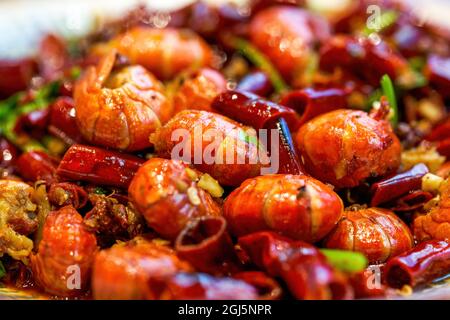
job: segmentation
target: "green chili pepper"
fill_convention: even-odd
[[[326,257],[329,263],[335,268],[341,271],[351,273],[363,271],[367,268],[368,262],[367,258],[362,254],[358,252],[349,251],[333,249],[319,249]]]
[[[278,71],[273,65],[268,58],[249,42],[241,38],[233,38],[232,42],[234,46],[238,51],[257,67],[263,71],[267,74],[276,92],[279,93],[288,90],[288,86]]]
[[[381,79],[381,81],[380,81],[383,94],[387,99],[389,103],[391,110],[391,117],[390,121],[392,126],[395,127],[397,126],[399,118],[398,109],[395,92],[394,86],[391,79],[390,78],[386,73]]]

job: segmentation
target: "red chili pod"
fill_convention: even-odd
[[[385,296],[387,287],[382,283],[381,278],[381,270],[378,265],[376,268],[372,266],[365,270],[351,275],[349,278],[349,280],[353,288],[355,294],[355,298],[372,298],[381,297]],[[379,269],[379,274],[377,274],[377,269]]]
[[[48,125],[50,112],[48,108],[37,110],[22,115],[18,118],[14,127],[14,132],[19,134],[24,133],[29,133],[33,137],[40,138],[44,134],[46,129]]]
[[[386,179],[380,181],[372,185],[371,189],[372,195],[371,206],[374,207],[392,200],[397,198],[413,190],[421,189],[422,177],[429,172],[427,166],[421,163],[416,165],[411,169],[399,174],[390,177]]]
[[[324,44],[320,51],[320,68],[326,71],[333,71],[337,66],[359,76],[367,81],[374,86],[378,86],[380,79],[384,74],[388,74],[392,79],[396,79],[401,72],[407,68],[407,64],[406,60],[392,49],[386,42],[374,43],[368,38],[360,38],[344,35],[336,35]]]
[[[58,78],[62,74],[63,70],[67,65],[69,57],[68,55],[66,46],[62,39],[59,38],[51,34],[46,35],[40,43],[39,48],[39,52],[38,56],[40,73],[43,78],[49,80],[53,80]]]
[[[255,300],[258,296],[255,288],[243,281],[225,277],[214,277],[207,274],[195,273],[178,273],[170,278],[162,279],[150,279],[150,287],[163,287],[159,298],[163,300],[250,300]]]
[[[346,98],[347,94],[344,90],[336,88],[322,89],[307,88],[300,90],[292,91],[283,96],[279,103],[294,110],[300,115],[299,126],[319,115],[325,113],[335,110],[345,108],[347,107],[347,103]]]
[[[237,89],[240,91],[244,91],[248,92],[264,97],[269,95],[273,90],[273,86],[267,74],[262,71],[257,70],[249,73],[243,77],[237,85]]]
[[[59,97],[50,107],[50,115],[48,131],[61,139],[69,145],[76,143],[82,142],[82,136],[80,132],[76,123],[75,116],[75,107],[73,99],[70,97]]]
[[[442,155],[446,157],[446,158],[450,158],[450,138],[446,138],[438,142],[436,150]]]
[[[449,158],[450,156],[450,116],[434,127],[432,131],[425,137],[425,140],[433,142],[436,142],[437,146],[437,150],[440,154]]]
[[[436,141],[443,140],[450,137],[450,117],[448,117],[434,127],[432,131],[425,137],[426,140],[431,141]]]
[[[396,212],[411,211],[415,210],[420,208],[434,197],[430,192],[426,192],[421,190],[416,190],[396,200],[395,205],[391,209]]]
[[[48,196],[49,200],[53,205],[58,206],[72,205],[75,209],[82,208],[86,204],[88,199],[88,195],[86,191],[81,187],[75,184],[71,183],[61,182],[63,183],[55,183],[51,184],[48,192]]]
[[[400,288],[406,285],[414,287],[428,283],[450,273],[450,244],[444,241],[433,240],[422,242],[414,248],[400,255],[389,260],[385,269],[385,278],[388,285],[395,288]]]
[[[233,275],[233,278],[238,279],[244,281],[249,284],[256,288],[258,292],[258,300],[278,300],[282,297],[283,293],[282,289],[278,283],[272,278],[267,275],[263,272],[259,271],[245,271]]]
[[[229,90],[218,95],[212,103],[212,108],[224,115],[244,124],[252,127],[256,129],[260,129],[269,127],[280,118],[284,118],[292,131],[298,129],[298,116],[295,111],[290,108],[286,107],[264,99],[256,95],[249,92],[243,92],[235,90]]]
[[[6,139],[2,137],[0,137],[0,167],[7,168],[8,168],[13,165],[16,161],[19,153],[19,150],[11,143]]]
[[[331,266],[327,263],[326,258],[319,250],[312,245],[301,241],[294,241],[279,235],[273,232],[258,232],[239,238],[239,244],[249,255],[252,261],[270,275],[282,278],[296,299],[314,300],[333,299],[343,299],[352,298],[353,293],[346,279],[339,273],[333,270]]]
[[[17,159],[16,168],[21,177],[28,181],[34,182],[40,180],[44,180],[47,184],[51,184],[57,180],[55,175],[59,160],[50,156],[46,153],[42,151],[30,151],[24,153]]]
[[[276,129],[278,132],[279,141],[278,142],[278,150],[274,150],[278,153],[276,154],[271,153],[272,164],[276,156],[278,156],[278,161],[279,165],[278,170],[276,173],[281,174],[290,174],[297,175],[305,173],[293,142],[291,134],[287,124],[284,118],[279,118],[273,125],[273,127],[269,127],[269,129]],[[271,144],[266,150],[272,150]]]
[[[9,96],[19,91],[26,89],[28,85],[36,71],[37,67],[35,61],[31,59],[25,59],[21,60],[0,60],[0,98],[4,98]]]
[[[240,269],[239,263],[230,237],[226,230],[227,228],[226,220],[222,217],[218,216],[206,216],[195,219],[186,225],[177,238],[175,242],[175,249],[179,257],[185,260],[195,267],[197,271],[218,275],[226,274],[235,272]]]
[[[68,149],[57,169],[57,174],[61,179],[66,180],[85,181],[103,185],[113,186],[123,188],[127,188],[138,168],[144,163],[143,159],[133,156],[86,145],[75,144]]]

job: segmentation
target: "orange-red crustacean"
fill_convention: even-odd
[[[218,180],[220,184],[231,186],[237,186],[243,181],[248,178],[257,176],[261,174],[261,170],[269,161],[265,152],[260,147],[255,130],[219,114],[205,111],[193,110],[186,110],[177,114],[167,123],[156,131],[151,137],[158,155],[165,158],[171,158],[178,157],[193,164],[197,169],[210,175]]]
[[[177,160],[170,160],[158,158],[152,158],[143,165],[136,173],[129,187],[129,194],[130,200],[136,208],[145,218],[149,226],[162,236],[172,240],[176,237],[190,219],[208,215],[219,215],[221,211],[219,206],[208,192],[197,186],[197,180],[202,173],[190,168],[187,164]]]
[[[293,78],[301,73],[307,65],[310,60],[313,45],[318,40],[325,40],[329,35],[329,26],[325,20],[302,9],[289,6],[273,6],[262,11],[256,14],[249,25],[249,34],[251,42],[266,55],[283,75],[288,80]]]
[[[174,251],[168,247],[151,242],[144,239],[134,239],[124,244],[115,245],[109,249],[103,250],[97,254],[93,268],[92,279],[93,298],[98,299],[155,299],[158,294],[157,288],[152,288],[149,283],[150,277],[163,277],[172,275],[181,272],[193,272],[192,268],[188,263],[178,259]]]
[[[311,243],[318,241],[328,234],[334,227],[341,217],[343,210],[343,204],[338,195],[330,188],[316,179],[302,175],[285,175],[279,174],[261,176],[247,180],[238,188],[233,191],[227,198],[224,204],[223,210],[231,231],[236,236],[241,236],[259,231],[272,230],[286,236]]]
[[[47,217],[43,228],[42,239],[39,244],[37,254],[31,256],[31,265],[34,277],[38,284],[49,293],[61,296],[76,296],[81,294],[84,290],[88,289],[91,272],[92,263],[97,252],[97,243],[95,235],[89,232],[83,223],[83,217],[71,206],[67,206],[55,211],[51,212]]]
[[[343,217],[339,222],[336,227],[327,237],[323,244],[328,248],[357,251],[363,253],[371,263],[380,263],[384,262],[389,258],[408,250],[413,247],[413,238],[409,227],[391,211],[379,208],[366,208],[368,209],[349,210],[345,211]]]
[[[191,30],[171,28],[160,29],[141,26],[136,26],[116,36],[108,42],[94,47],[92,54],[97,55],[108,51],[113,48],[117,49],[119,53],[125,56],[134,64],[142,65],[160,79],[165,80],[172,78],[179,73],[187,69],[193,69],[205,66],[212,66],[214,63],[214,55],[212,50],[204,40]]]
[[[204,68],[188,74],[180,79],[181,84],[174,96],[173,100],[174,112],[175,114],[183,110],[192,109],[199,110],[212,111],[211,104],[215,97],[220,93],[226,89],[226,80],[219,72],[209,68]]]
[[[74,94],[77,124],[84,138],[91,143],[111,148],[130,151],[143,149],[151,145],[148,139],[149,135],[169,119],[172,114],[171,104],[163,92],[163,86],[154,76],[140,65],[125,66],[115,71],[114,67],[116,60],[116,53],[113,49],[100,61],[98,65],[89,67],[84,75],[75,85]]]
[[[419,215],[414,219],[413,225],[413,229],[416,240],[423,241],[433,239],[448,241],[450,241],[450,179],[446,179],[441,185],[439,189],[440,193],[440,199],[437,205],[431,209],[427,214]]]
[[[313,119],[302,126],[296,136],[296,142],[304,162],[305,168],[307,172],[321,181],[330,183],[338,188],[353,187],[357,186],[367,178],[382,176],[394,172],[400,165],[401,146],[388,121],[377,112],[372,111],[370,115],[362,111],[340,109],[324,114]]]

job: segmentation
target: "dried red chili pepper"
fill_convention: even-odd
[[[434,197],[430,192],[419,190],[414,190],[408,194],[396,200],[394,205],[390,207],[393,211],[399,212],[406,211],[412,211],[420,208]]]
[[[143,159],[133,156],[86,145],[75,144],[68,149],[60,163],[57,169],[57,174],[61,179],[66,180],[85,181],[105,185],[113,186],[121,188],[127,188],[138,168],[144,163]]]
[[[292,294],[298,299],[344,299],[353,297],[353,292],[346,279],[343,275],[333,270],[319,250],[312,245],[301,241],[294,241],[279,235],[273,232],[258,232],[239,238],[239,244],[249,255],[254,263],[272,276],[281,277],[289,288]]]
[[[392,49],[387,43],[382,41],[377,44],[373,43],[369,38],[360,38],[344,35],[338,35],[333,37],[323,45],[320,51],[320,67],[326,71],[333,71],[336,67],[340,67],[363,78],[373,85],[378,86],[381,77],[385,74],[389,75],[392,79],[396,79],[399,74],[408,66],[406,60]]]
[[[240,81],[237,86],[237,90],[242,91],[250,92],[257,95],[264,97],[269,95],[273,90],[273,86],[267,74],[262,71],[256,70],[245,75]]]
[[[24,59],[20,60],[0,60],[0,98],[4,98],[9,96],[19,91],[26,89],[33,76],[37,70],[37,66],[35,61],[31,59]]]
[[[75,107],[73,99],[70,97],[59,97],[50,107],[50,115],[49,124],[48,128],[49,132],[53,134],[62,140],[69,145],[76,143],[82,142],[82,136],[80,132],[76,123],[75,116]]]
[[[233,278],[238,279],[244,281],[248,283],[257,289],[258,293],[258,300],[277,300],[281,298],[283,294],[283,292],[279,284],[272,278],[267,275],[263,272],[259,271],[245,271],[233,275]]]
[[[227,226],[226,221],[223,217],[217,216],[205,216],[190,221],[178,236],[175,242],[175,249],[179,257],[191,263],[198,271],[218,275],[226,274],[235,272],[240,269],[239,263],[231,239],[226,230]]]
[[[13,165],[14,165],[17,159],[19,152],[19,150],[11,143],[6,139],[5,138],[0,136],[0,167],[8,168]]]
[[[224,115],[244,124],[252,127],[256,129],[260,129],[269,127],[280,118],[284,118],[292,131],[298,129],[298,116],[295,111],[290,108],[286,107],[264,99],[256,95],[249,92],[243,92],[235,90],[229,90],[218,95],[212,103],[212,108]]]
[[[372,266],[363,271],[353,274],[348,278],[353,288],[355,294],[355,298],[360,298],[381,297],[386,294],[386,285],[382,283],[381,270],[380,266],[376,266],[376,269]],[[379,274],[376,274],[378,270]]]
[[[389,260],[385,269],[385,278],[388,285],[395,288],[400,288],[405,285],[409,285],[413,287],[431,282],[433,280],[446,275],[450,272],[450,244],[444,241],[434,240],[429,240],[421,243],[414,248],[400,255]]]
[[[193,273],[179,273],[167,279],[150,279],[150,286],[163,288],[158,299],[167,300],[183,300],[187,299],[192,300],[253,300],[258,298],[257,293],[255,288],[243,281],[230,278],[213,277],[207,274]]]
[[[450,157],[450,116],[436,126],[434,128],[425,138],[426,141],[436,142],[437,146],[436,148],[439,153],[444,156],[448,158]]]
[[[299,126],[319,115],[331,111],[347,107],[346,98],[347,94],[344,90],[336,88],[321,89],[307,88],[305,89],[292,91],[283,96],[279,103],[294,110],[300,115]]]
[[[53,34],[49,34],[41,40],[39,47],[39,51],[38,58],[40,75],[47,80],[53,80],[58,78],[61,76],[64,69],[67,65],[69,61],[69,58],[66,46],[63,40]]]
[[[16,169],[20,176],[26,180],[34,182],[40,180],[44,180],[48,184],[55,183],[57,179],[55,175],[56,171],[59,161],[55,158],[42,151],[35,150],[23,153],[17,160],[16,165]]]
[[[422,177],[429,172],[427,166],[421,163],[416,165],[412,168],[406,171],[382,180],[372,185],[371,190],[372,193],[371,206],[377,206],[383,203],[385,203],[397,198],[413,190],[421,189]]]
[[[44,135],[48,125],[50,112],[48,108],[37,110],[19,116],[14,127],[14,132],[18,134],[24,133],[29,134],[33,137],[40,138]]]

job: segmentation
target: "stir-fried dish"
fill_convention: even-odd
[[[245,6],[226,4],[214,6],[198,2],[174,12],[159,12],[140,6],[119,20],[112,20],[81,39],[62,39],[54,35],[44,36],[35,55],[19,60],[0,60],[0,282],[3,287],[34,291],[50,298],[105,299],[342,299],[407,296],[415,291],[443,285],[450,270],[450,131],[450,32],[417,17],[405,7],[393,1],[352,1],[344,11],[320,12],[300,1],[256,0]]]

